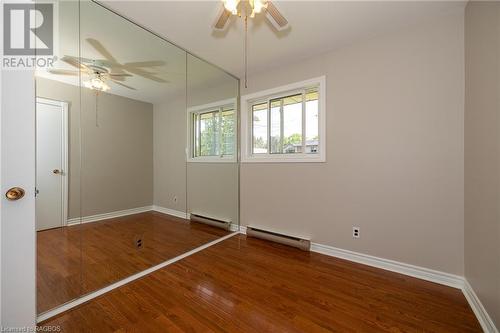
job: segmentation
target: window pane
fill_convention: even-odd
[[[257,104],[252,106],[253,136],[253,146],[252,150],[253,154],[266,154],[268,151],[268,143],[267,136],[268,126],[267,103]]]
[[[271,103],[270,118],[271,116],[270,141],[271,139],[270,146],[271,150],[270,153],[281,153],[282,151],[281,116],[281,110],[282,98],[277,100],[272,100]]]
[[[318,153],[319,145],[319,138],[318,134],[319,132],[318,99],[318,94],[317,90],[313,90],[306,93],[306,115],[305,119],[306,123],[306,153]]]
[[[198,123],[199,129],[199,156],[217,156],[219,155],[217,147],[218,145],[218,133],[217,129],[218,121],[218,111],[210,112],[199,114],[199,119]]]
[[[221,140],[222,138],[221,147],[221,155],[233,155],[235,146],[235,122],[234,118],[235,114],[233,109],[225,109],[222,111],[221,128]]]
[[[302,151],[302,94],[298,94],[296,95],[287,97],[283,99],[283,153],[291,154],[292,153],[301,153]]]

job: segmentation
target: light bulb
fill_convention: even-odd
[[[254,0],[253,5],[253,13],[261,13],[264,8],[267,8],[267,1],[265,0]]]
[[[97,78],[93,78],[91,83],[93,87],[97,90],[102,90],[103,86],[103,84],[101,80]]]
[[[241,0],[224,0],[224,7],[234,15],[235,15],[239,12],[237,12],[238,5],[240,1]]]
[[[87,88],[99,91],[106,91],[110,89],[110,88],[102,79],[98,78],[93,78],[91,79],[83,82],[84,86]]]

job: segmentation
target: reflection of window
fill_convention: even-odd
[[[325,81],[323,77],[305,82],[298,83],[293,85],[242,97],[242,107],[247,109],[249,114],[243,119],[243,130],[247,132],[243,137],[243,147],[246,151],[243,157],[244,161],[325,161],[324,122],[324,89]]]
[[[189,109],[191,146],[190,153],[190,160],[215,161],[234,158],[235,150],[235,123],[235,110],[234,103],[224,104],[218,106],[203,106]]]

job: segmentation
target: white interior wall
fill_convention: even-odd
[[[327,75],[327,163],[241,163],[241,225],[255,225],[310,238],[314,242],[460,275],[464,273],[463,160],[464,63],[464,10],[458,9],[436,18],[297,63],[250,76],[248,89],[242,88],[242,95],[320,76]],[[352,239],[352,226],[361,227],[361,239]]]
[[[178,97],[159,104],[155,104],[153,108],[153,138],[154,182],[153,197],[154,205],[186,213],[186,160],[185,156],[186,138],[186,103],[185,96]]]
[[[236,163],[186,163],[187,117],[185,98],[180,97],[160,104],[154,104],[154,205],[180,212],[196,213],[215,218],[232,221],[238,223],[238,167]]]

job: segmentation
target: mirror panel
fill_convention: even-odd
[[[187,62],[187,109],[189,122],[188,129],[188,151],[187,175],[188,213],[223,222],[229,222],[236,231],[239,227],[238,199],[239,193],[238,168],[238,147],[237,142],[239,81],[220,69],[188,53]]]
[[[81,163],[79,70],[61,59],[68,53],[79,58],[79,43],[78,22],[79,18],[78,1],[55,1],[55,32],[54,39],[56,60],[52,68],[37,69],[36,74],[36,128],[37,136],[36,145],[37,149],[36,166],[37,191],[36,202],[37,250],[37,312],[42,313],[81,295],[81,234],[79,226],[81,213],[80,196],[80,167]]]
[[[182,137],[171,141],[157,140],[155,148],[155,138],[161,135],[167,122],[172,122],[176,128],[185,124],[185,119],[171,115],[166,119],[155,120],[155,110],[166,101],[179,97],[185,100],[185,84],[186,52],[93,2],[81,2],[81,26],[80,31],[82,72],[82,213],[84,225],[82,247],[83,269],[83,292],[89,293],[179,255],[193,248],[188,230],[189,225],[186,221],[155,210],[155,186],[159,192],[163,183],[162,177],[166,172],[176,179],[185,180],[185,162],[177,163],[174,168],[155,169],[155,160],[166,158],[164,152],[177,145],[184,146]],[[177,211],[186,212],[182,192],[177,197]],[[185,102],[177,106],[185,110]],[[163,148],[157,145],[164,142]]]
[[[37,199],[38,253],[38,314],[47,311],[223,237],[238,229],[238,185],[237,106],[239,81],[218,68],[209,64],[93,1],[60,1],[58,8],[58,60],[53,68],[37,74],[37,96],[46,100],[36,111],[41,113],[51,108],[59,109],[50,126],[41,127],[51,119],[40,117],[38,161],[37,169],[48,174],[38,176],[40,195]],[[62,194],[44,184],[44,178],[57,180],[60,188],[68,190]],[[50,157],[58,159],[55,166],[49,166],[46,161]],[[64,138],[63,122],[67,122],[67,139]],[[52,228],[47,221],[55,221],[57,216],[57,225]],[[53,128],[63,128],[59,135]]]

